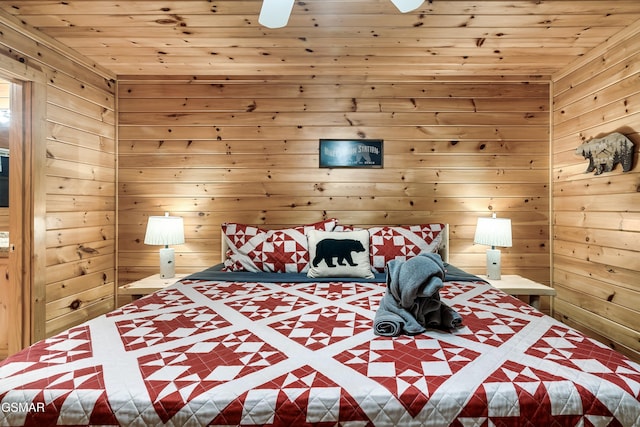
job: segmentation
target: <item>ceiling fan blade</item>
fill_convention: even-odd
[[[261,11],[258,20],[260,24],[269,28],[280,28],[286,26],[290,16],[295,0],[263,0]]]
[[[391,0],[392,2],[400,12],[405,13],[412,11],[420,7],[425,0]]]

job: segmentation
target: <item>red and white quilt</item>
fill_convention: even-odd
[[[440,296],[463,316],[465,326],[453,332],[434,331],[411,337],[386,338],[373,335],[372,322],[384,289],[384,284],[347,282],[274,283],[186,280],[37,344],[0,363],[0,425],[234,425],[257,426],[347,425],[362,426],[412,425],[441,426],[640,426],[640,366],[615,352],[496,289],[479,282],[447,282]]]

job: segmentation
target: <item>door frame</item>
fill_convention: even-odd
[[[9,173],[9,263],[8,267],[9,287],[7,295],[7,312],[10,328],[8,332],[8,355],[13,354],[23,346],[24,331],[30,327],[25,318],[25,304],[28,287],[24,281],[22,272],[25,271],[24,242],[24,228],[21,220],[25,214],[24,199],[30,199],[26,196],[24,185],[25,178],[24,161],[24,112],[24,96],[28,89],[27,83],[11,81],[10,93],[11,117],[9,135],[10,164]]]
[[[46,80],[43,72],[26,67],[24,64],[0,55],[0,76],[11,83],[11,108],[12,116],[9,135],[10,157],[9,206],[9,236],[10,240],[9,263],[8,317],[11,327],[8,332],[8,354],[12,354],[45,336],[46,237]]]

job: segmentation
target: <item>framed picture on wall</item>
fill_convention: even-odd
[[[379,139],[319,139],[319,167],[324,168],[383,168],[383,140]]]

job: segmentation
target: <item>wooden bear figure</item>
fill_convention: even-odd
[[[599,175],[604,172],[611,172],[619,162],[623,166],[623,172],[628,172],[633,166],[633,162],[634,144],[623,134],[616,132],[600,138],[594,138],[582,144],[576,149],[576,153],[589,160],[589,164],[586,173],[589,173],[595,170],[595,175]]]

